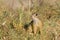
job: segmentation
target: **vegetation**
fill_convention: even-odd
[[[16,1],[13,0],[14,3],[11,4],[10,2],[12,1],[5,0],[7,1],[1,0],[0,1],[0,40],[60,40],[60,0],[51,0],[53,1],[47,0],[34,0],[30,1],[26,0],[27,1],[21,0],[17,0],[19,1],[14,0]],[[30,33],[25,31],[23,27],[24,27],[24,25],[29,23],[31,20],[31,16],[34,12],[35,13],[39,14],[38,17],[41,21],[42,19],[43,25],[42,30],[43,34],[41,34],[41,35],[37,33],[36,35],[30,34]],[[14,5],[17,4],[16,3],[20,5],[18,6]],[[31,6],[30,4],[31,2]],[[10,5],[12,6],[9,6]]]

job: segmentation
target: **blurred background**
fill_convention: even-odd
[[[0,0],[0,40],[60,40],[60,0]],[[34,13],[40,14],[38,16],[38,18],[42,21],[43,25],[43,29],[42,27],[43,34],[41,35],[37,34],[36,36],[32,35],[30,35],[30,34],[25,32],[23,28],[24,25],[29,23],[31,20],[31,15]]]

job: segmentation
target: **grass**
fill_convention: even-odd
[[[52,5],[52,7],[49,5],[44,3],[40,6],[37,6],[34,4],[35,5],[30,11],[27,7],[27,10],[24,10],[20,9],[14,10],[10,8],[5,6],[5,5],[0,4],[1,5],[0,8],[0,40],[55,40],[53,39],[58,40],[60,40],[60,11],[58,10],[60,10],[58,6],[57,7],[53,7]],[[24,25],[29,23],[31,20],[31,14],[33,13],[38,13],[39,14],[38,18],[42,20],[43,24],[42,32],[43,32],[41,35],[37,33],[36,35],[32,34],[30,34],[30,33],[25,31],[23,27]],[[50,18],[48,17],[51,16]],[[36,4],[37,4],[37,3],[36,2]],[[30,12],[30,13],[29,14],[29,12]],[[6,23],[5,24],[5,22],[6,22]],[[56,39],[56,37],[57,37],[57,38]]]

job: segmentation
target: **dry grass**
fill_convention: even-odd
[[[34,5],[32,9],[31,10],[28,8],[23,10],[22,8],[20,9],[18,9],[14,10],[9,7],[5,6],[7,5],[2,4],[2,1],[0,1],[1,2],[0,5],[0,40],[60,40],[60,5],[58,0],[55,8],[55,4],[54,6],[52,5],[47,4],[44,2],[43,1],[42,5],[38,6],[36,6],[37,2],[36,5],[34,2]],[[25,31],[23,27],[24,27],[24,25],[29,23],[31,20],[31,14],[33,13],[37,13],[40,15],[38,17],[41,21],[42,19],[43,24],[42,33],[41,35],[37,33],[36,35],[30,33]]]

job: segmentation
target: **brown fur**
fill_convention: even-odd
[[[42,30],[42,21],[38,19],[40,18],[36,17],[39,16],[37,14],[33,14],[32,16],[33,24],[33,31],[35,35],[39,29],[40,34]]]
[[[38,31],[39,32],[42,34],[42,21],[38,19],[40,18],[37,17],[37,14],[34,14],[31,16],[32,20],[29,24],[25,25],[25,30],[26,28],[29,33],[33,32],[35,35]]]

